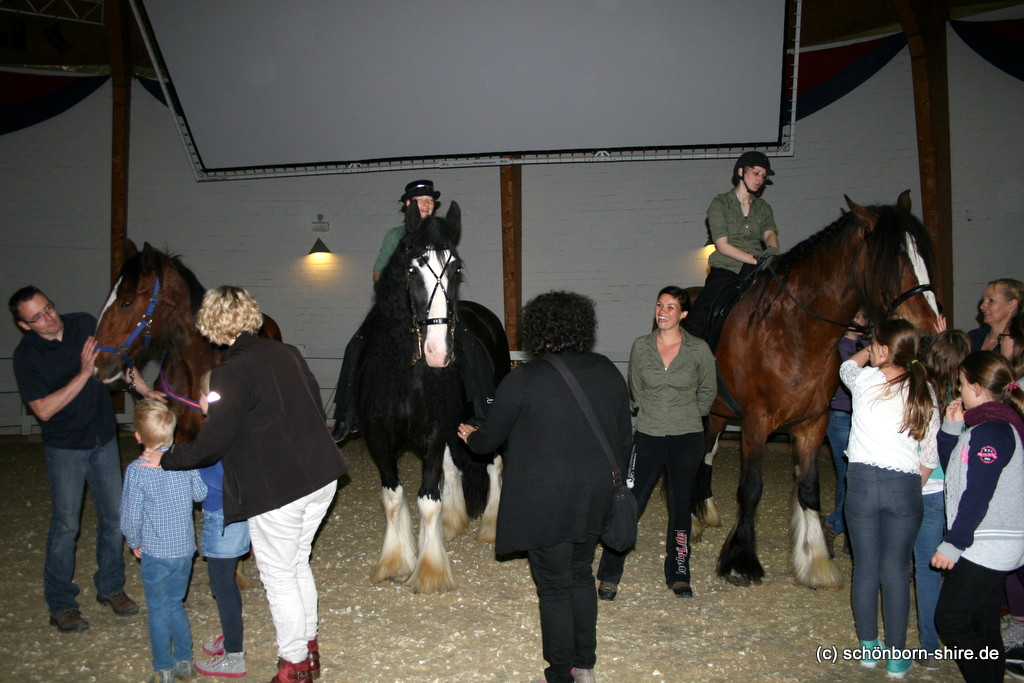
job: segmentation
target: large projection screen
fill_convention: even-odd
[[[231,169],[437,157],[464,157],[571,150],[598,150],[777,144],[780,136],[786,12],[785,0],[435,0],[429,3],[393,0],[173,0],[141,0],[198,154],[205,169]]]

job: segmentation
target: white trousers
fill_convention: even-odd
[[[278,657],[294,663],[304,662],[308,655],[308,641],[316,637],[318,628],[317,591],[309,561],[313,539],[336,493],[337,481],[282,507],[248,519],[252,547],[268,601],[276,633]]]

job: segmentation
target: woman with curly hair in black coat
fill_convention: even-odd
[[[501,382],[486,421],[478,428],[460,424],[459,435],[477,453],[488,453],[507,440],[506,462],[497,525],[496,554],[525,551],[536,583],[539,600],[546,682],[553,683],[595,681],[597,600],[592,566],[596,546],[611,504],[613,488],[608,458],[566,381],[553,364],[539,360],[519,366]],[[592,300],[569,292],[551,292],[537,296],[523,309],[522,333],[535,355],[557,354],[577,380],[588,399],[624,471],[631,439],[628,390],[623,376],[607,357],[589,351],[595,341],[596,317]]]

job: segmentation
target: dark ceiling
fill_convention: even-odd
[[[102,0],[63,0],[59,3],[40,0],[0,0],[0,66],[49,68],[96,73],[108,73],[110,63]],[[808,46],[826,44],[854,38],[897,31],[900,27],[893,3],[897,1],[913,4],[946,2],[951,19],[964,18],[983,12],[1024,3],[1020,0],[984,2],[976,0],[802,0],[801,45]],[[125,19],[132,24],[132,49],[138,75],[153,75],[150,60],[130,9],[124,2]],[[50,16],[36,16],[37,10]]]

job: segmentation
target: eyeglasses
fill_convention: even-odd
[[[56,318],[54,303],[51,300],[43,310],[43,311],[34,316],[31,319],[23,321],[27,324],[31,325],[39,323],[44,316],[52,320]]]

